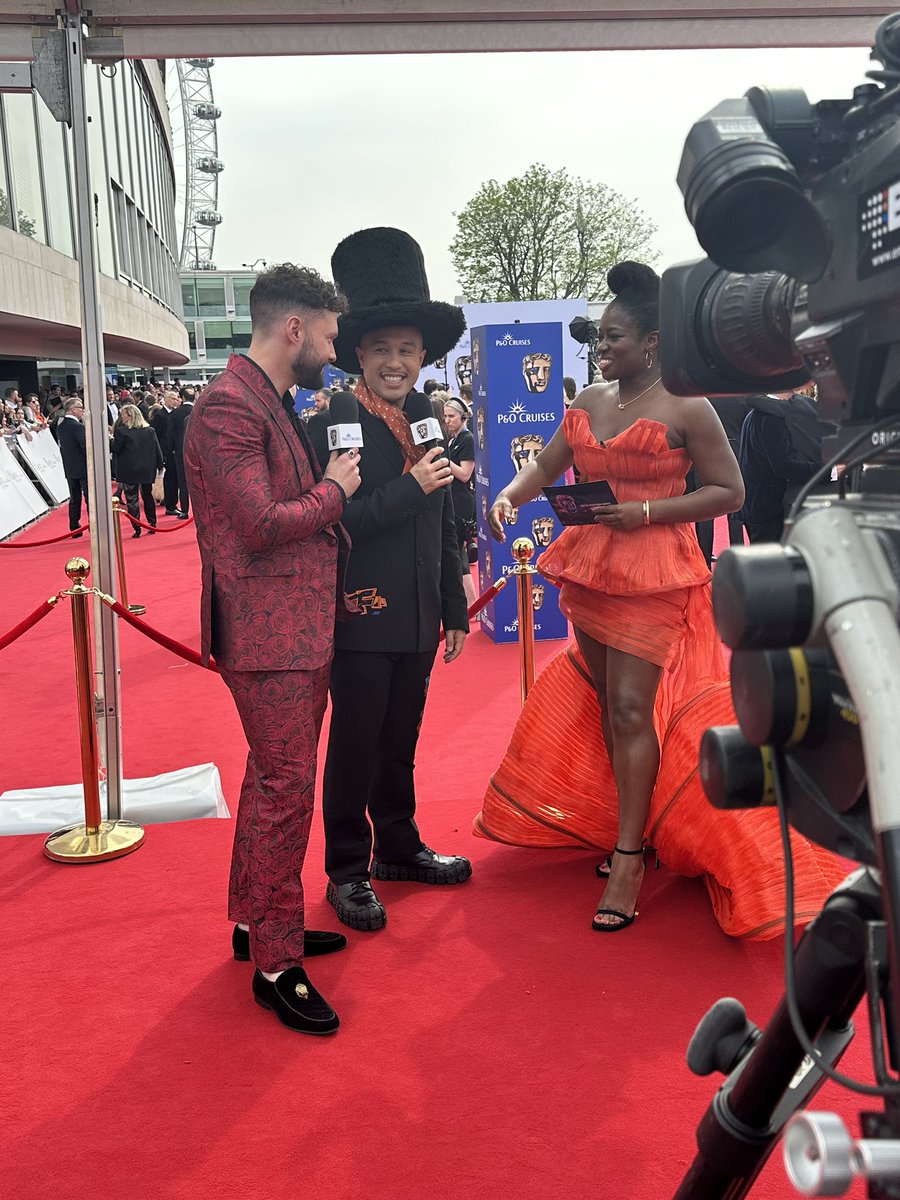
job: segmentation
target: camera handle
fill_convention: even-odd
[[[673,1200],[740,1200],[747,1195],[791,1116],[802,1109],[825,1081],[824,1073],[809,1060],[794,1033],[786,1001],[782,999],[763,1033],[746,1020],[742,1007],[734,1000],[719,1001],[701,1021],[688,1050],[688,1063],[698,1075],[730,1067],[730,1073],[713,1099],[697,1129],[698,1154],[678,1188]],[[796,948],[796,996],[804,1028],[827,1065],[836,1065],[855,1034],[851,1017],[866,990],[866,963],[870,924],[881,919],[881,894],[877,878],[864,868],[851,874],[828,898],[819,917],[806,929]]]
[[[824,631],[857,712],[865,761],[870,815],[876,836],[887,937],[890,978],[890,1011],[900,1015],[900,785],[900,630],[897,623],[900,570],[888,544],[880,540],[877,532],[858,525],[852,512],[838,503],[804,510],[784,540],[803,556],[812,581],[813,613],[810,641]]]

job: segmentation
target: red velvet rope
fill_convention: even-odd
[[[27,542],[0,542],[0,549],[7,548],[28,548],[56,543],[65,540],[69,539],[88,530],[89,525],[83,525],[78,528],[55,537],[37,541]]]
[[[58,597],[54,597],[45,601],[28,616],[4,635],[0,636],[0,650],[4,649],[15,641],[35,625],[56,607]]]
[[[495,582],[479,597],[473,603],[467,610],[467,615],[471,619],[487,605],[508,583],[509,577],[502,577]],[[445,640],[447,634],[442,628],[441,633],[441,640]]]
[[[106,604],[121,618],[137,630],[164,648],[193,664],[218,673],[218,668],[212,659],[207,667],[203,662],[199,653],[156,630],[133,614],[117,600],[112,601],[107,597],[101,597]]]
[[[178,525],[167,527],[153,526],[149,525],[134,517],[124,508],[117,509],[121,514],[129,519],[132,523],[145,529],[160,533],[164,533],[175,532],[190,525],[195,521],[192,516],[187,518],[187,520],[179,521]]]

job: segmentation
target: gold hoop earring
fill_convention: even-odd
[[[651,368],[653,364],[653,356],[651,351],[647,350],[645,353],[645,360],[647,369]]]

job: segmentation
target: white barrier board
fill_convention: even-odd
[[[160,823],[199,818],[230,817],[215,764],[208,763],[151,777],[122,781],[122,817],[143,824]],[[83,786],[78,784],[6,791],[0,795],[0,835],[10,835],[49,832],[84,820]],[[105,786],[101,786],[101,811],[106,815]]]
[[[31,441],[23,434],[16,435],[16,443],[18,452],[56,503],[61,503],[69,499],[69,487],[65,476],[60,451],[48,427],[30,434]]]
[[[0,538],[4,538],[48,511],[47,505],[25,473],[4,439],[0,436]]]

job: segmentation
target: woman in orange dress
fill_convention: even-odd
[[[695,780],[689,796],[697,809],[696,762],[700,735],[706,724],[733,723],[724,660],[712,620],[709,571],[695,537],[694,524],[738,509],[743,499],[742,477],[720,421],[706,398],[670,396],[661,383],[658,356],[658,276],[642,264],[622,263],[610,270],[607,283],[614,296],[599,325],[598,365],[606,383],[588,387],[574,402],[547,448],[498,495],[488,517],[494,536],[502,542],[512,513],[576,463],[583,481],[607,479],[618,503],[598,507],[595,525],[568,527],[537,561],[540,572],[560,588],[560,607],[573,624],[578,653],[566,652],[547,668],[527,702],[502,769],[495,776],[475,825],[477,834],[526,845],[613,844],[606,889],[591,926],[598,932],[618,932],[633,923],[644,869],[642,848],[649,827],[653,843],[675,871],[710,876],[717,915],[729,931],[759,936],[769,913],[734,914],[734,880],[718,880],[709,854],[697,853],[702,837],[685,838],[684,815],[678,806],[681,776]],[[734,821],[754,814],[713,814],[713,842],[734,837]],[[563,757],[530,736],[546,719],[546,714]],[[821,901],[841,874],[835,867],[815,890],[815,902]],[[685,495],[685,476],[693,463],[705,486]],[[595,736],[598,700],[602,740]],[[668,754],[661,774],[660,744]],[[664,844],[669,830],[676,829],[675,841]]]

